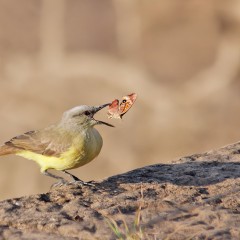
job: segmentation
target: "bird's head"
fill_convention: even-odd
[[[98,120],[94,119],[94,117],[95,113],[108,106],[109,106],[109,102],[108,104],[104,104],[99,106],[91,106],[83,105],[75,107],[65,112],[64,113],[61,122],[63,124],[67,124],[71,123],[75,125],[80,125],[84,127],[90,127],[95,125],[102,124],[112,127],[114,127],[114,126],[108,123]]]

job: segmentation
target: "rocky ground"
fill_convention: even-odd
[[[74,239],[128,239],[166,239],[240,239],[240,142],[210,152],[184,157],[171,164],[160,164],[149,166],[109,178],[100,182],[95,182],[95,187],[81,186],[74,184],[63,186],[55,187],[46,193],[7,200],[0,202],[0,239],[49,239],[53,240]]]

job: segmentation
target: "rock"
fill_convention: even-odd
[[[96,182],[94,187],[82,186],[75,184],[71,184],[53,188],[47,193],[7,200],[0,202],[0,240],[7,239],[49,239],[53,240],[102,239],[118,239],[117,235],[125,239],[130,236],[141,239],[240,239],[240,142],[210,152],[184,157],[170,164],[158,164],[138,169],[119,175],[114,176],[100,182]]]

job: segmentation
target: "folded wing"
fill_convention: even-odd
[[[15,137],[11,139],[11,140],[7,142],[1,147],[0,147],[0,155],[2,155],[14,153],[24,150],[29,151],[47,156],[53,156],[58,157],[64,152],[68,150],[71,144],[71,135],[54,129],[47,129],[49,130],[37,131],[30,131],[23,134]],[[1,149],[2,147],[2,150],[3,154],[1,154]]]

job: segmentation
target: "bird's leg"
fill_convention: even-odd
[[[42,172],[44,175],[57,179],[61,180],[60,181],[52,185],[52,187],[64,184],[68,183],[67,182],[64,178],[53,174],[48,172],[47,170],[46,170]]]
[[[81,180],[72,174],[66,171],[67,170],[63,170],[61,171],[68,175],[75,181],[76,181],[85,182]]]
[[[94,184],[87,182],[85,182],[72,174],[65,170],[63,170],[61,171],[68,175],[73,179],[73,182],[79,183],[83,185],[92,186],[96,186]]]

